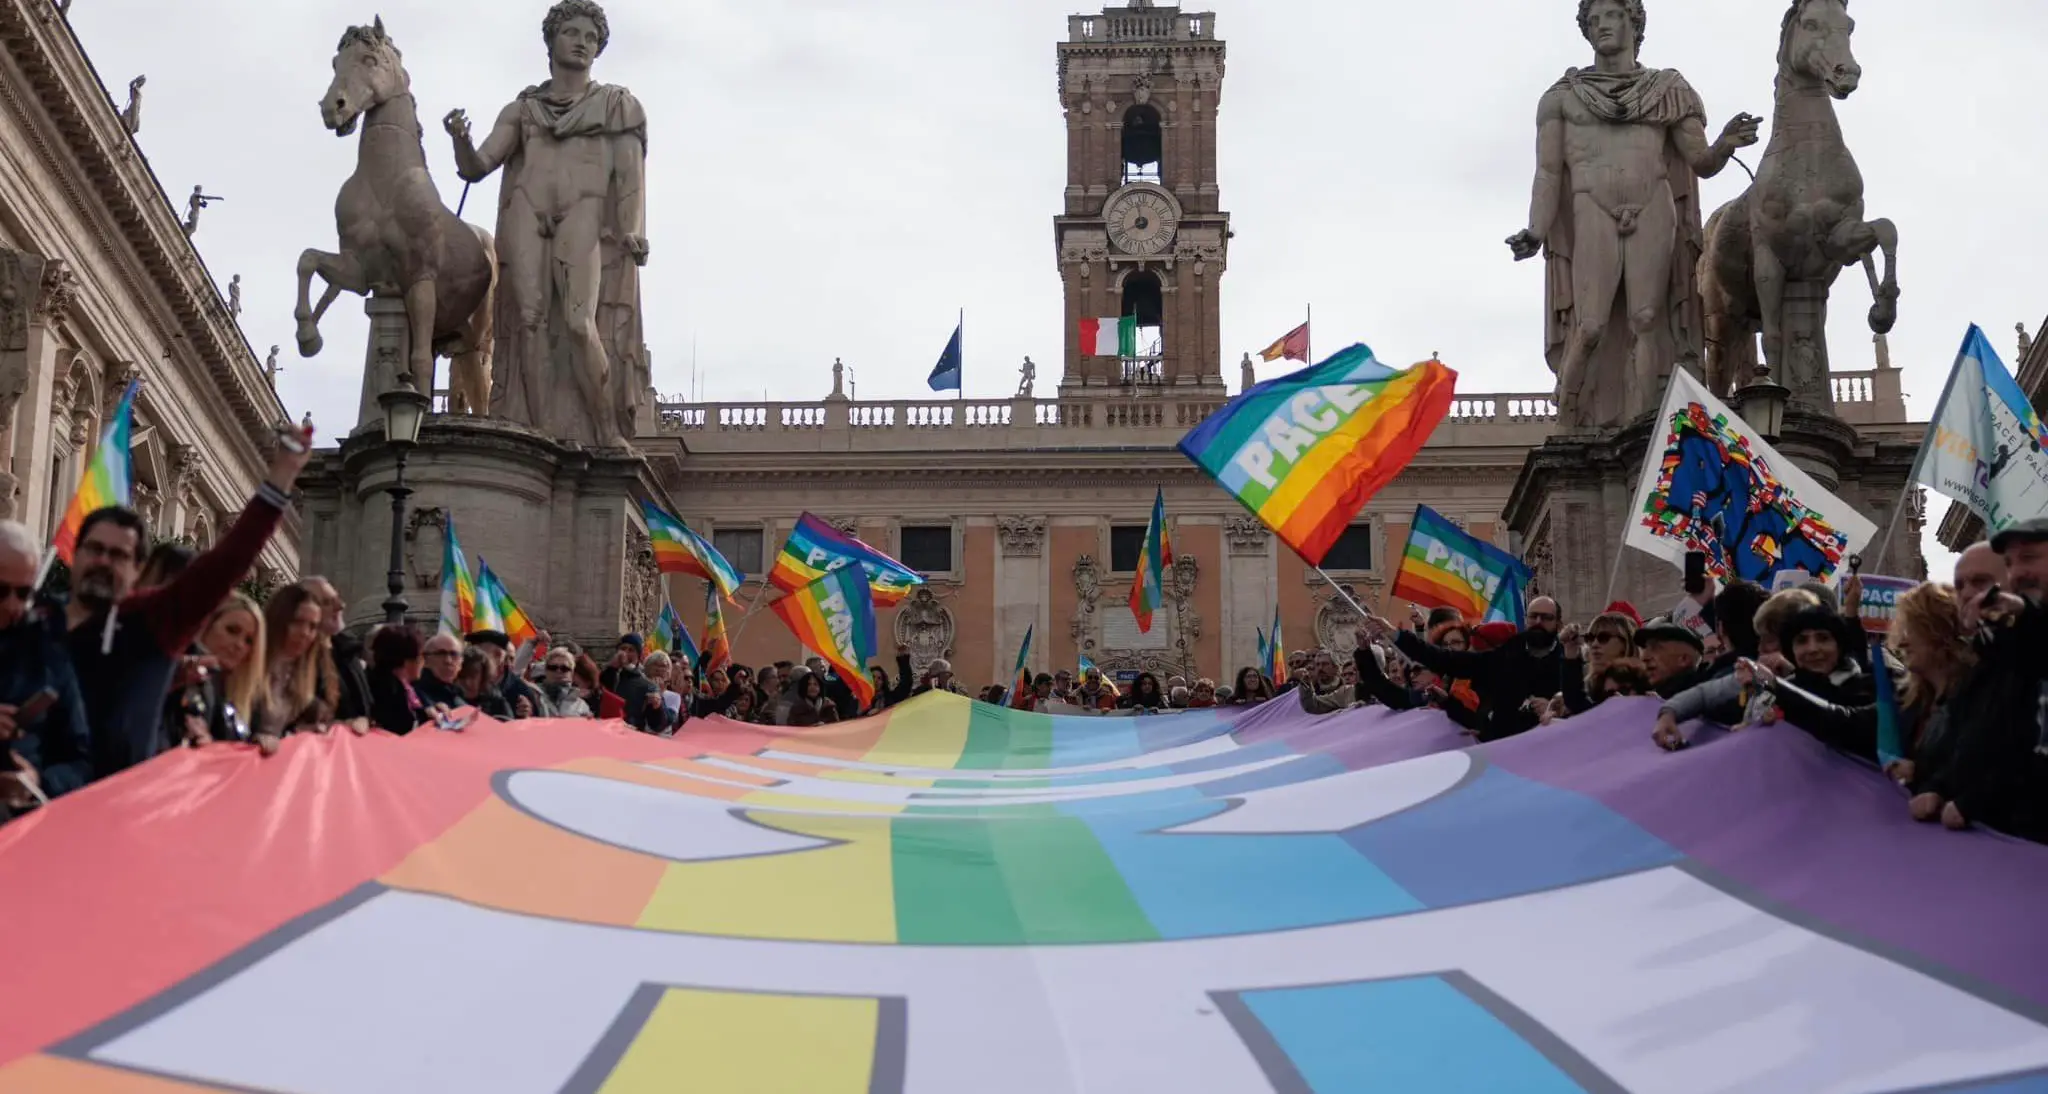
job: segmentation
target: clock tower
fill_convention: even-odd
[[[1058,46],[1059,88],[1068,128],[1068,179],[1055,233],[1067,322],[1063,392],[1092,387],[1113,391],[1164,385],[1210,387],[1222,393],[1219,286],[1227,264],[1230,216],[1221,210],[1217,179],[1216,119],[1225,67],[1225,45],[1215,34],[1216,16],[1139,0],[1070,18],[1068,39]],[[1135,320],[1136,339],[1116,338]]]

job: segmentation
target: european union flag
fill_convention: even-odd
[[[963,371],[962,353],[964,317],[937,363],[929,378],[929,386],[936,392],[961,391]]]

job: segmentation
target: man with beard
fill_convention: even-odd
[[[43,798],[52,798],[83,786],[90,777],[90,736],[83,702],[55,621],[43,619],[31,608],[40,550],[26,528],[15,521],[0,521],[0,823],[12,812],[32,808]],[[23,707],[48,691],[56,696],[33,718]]]
[[[289,493],[311,454],[312,431],[309,425],[282,429],[265,480],[226,535],[167,585],[135,592],[149,541],[144,520],[131,509],[116,506],[96,510],[83,520],[74,550],[72,592],[65,610],[66,645],[83,695],[91,732],[95,778],[105,778],[150,758],[165,748],[162,710],[176,667],[216,607],[250,571],[289,506]]]
[[[1443,678],[1468,680],[1481,701],[1485,721],[1479,735],[1481,741],[1499,740],[1525,732],[1538,726],[1543,704],[1564,691],[1566,673],[1571,670],[1563,655],[1559,637],[1562,626],[1560,606],[1551,597],[1539,597],[1528,603],[1525,628],[1502,645],[1484,652],[1458,652],[1434,646],[1412,632],[1396,630],[1390,622],[1374,614],[1365,623],[1376,638],[1394,637],[1399,652]]]
[[[321,632],[329,639],[334,671],[338,677],[339,695],[335,716],[337,721],[351,723],[369,719],[371,705],[364,642],[345,632],[346,602],[328,578],[316,576],[303,579],[300,584],[322,608]]]

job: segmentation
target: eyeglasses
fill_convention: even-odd
[[[438,650],[436,651],[427,651],[424,656],[430,658],[459,658],[461,652],[452,650]]]
[[[118,564],[136,561],[136,553],[124,548],[109,548],[94,540],[77,545],[75,552],[78,557],[99,557]]]
[[[19,599],[26,604],[32,602],[36,590],[34,586],[22,586],[0,585],[0,603],[12,598]]]
[[[1628,640],[1622,635],[1615,632],[1597,632],[1589,635],[1589,639],[1596,643],[1625,642]]]
[[[573,671],[573,665],[561,665],[551,664],[545,666],[545,671],[552,673],[569,673]]]
[[[1531,612],[1526,615],[1530,623],[1558,622],[1559,616],[1553,613]]]

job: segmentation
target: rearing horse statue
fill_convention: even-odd
[[[1888,334],[1896,320],[1896,229],[1889,220],[1864,221],[1864,181],[1846,145],[1832,101],[1847,98],[1859,87],[1861,72],[1850,47],[1855,24],[1847,13],[1847,0],[1793,0],[1782,27],[1773,129],[1756,178],[1746,192],[1717,211],[1708,223],[1698,277],[1705,314],[1705,367],[1710,388],[1719,396],[1757,376],[1756,335],[1761,330],[1768,369],[1804,403],[1830,407],[1824,332],[1827,293],[1844,267],[1862,262],[1875,300],[1868,317],[1873,332]],[[1875,251],[1883,251],[1885,268],[1881,283],[1872,258]]]
[[[403,297],[411,333],[406,368],[418,390],[431,394],[436,356],[450,356],[450,413],[481,415],[488,411],[497,262],[492,235],[463,221],[445,206],[427,168],[416,105],[399,51],[387,35],[380,16],[371,27],[351,27],[344,33],[333,62],[335,78],[319,104],[323,123],[340,137],[351,136],[362,121],[357,170],[339,191],[336,208],[340,253],[306,250],[298,263],[297,342],[303,358],[319,354],[323,342],[316,325],[340,292]],[[309,304],[310,281],[316,272],[328,285],[316,308]]]

